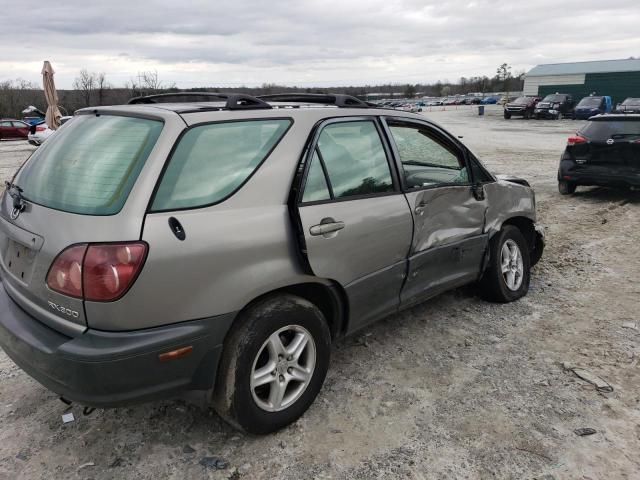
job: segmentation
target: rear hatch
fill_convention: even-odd
[[[7,292],[22,308],[40,321],[61,332],[73,336],[83,332],[87,325],[83,300],[58,293],[47,286],[47,274],[55,258],[70,245],[79,243],[127,241],[139,240],[145,211],[152,186],[146,189],[137,182],[148,169],[147,160],[153,153],[164,125],[163,118],[141,118],[111,114],[87,114],[78,116],[36,151],[20,170],[5,192],[0,203],[0,264],[3,284]]]
[[[640,116],[601,116],[591,120],[578,132],[578,136],[586,140],[567,147],[567,152],[576,163],[594,173],[599,172],[603,174],[622,175],[640,175]]]

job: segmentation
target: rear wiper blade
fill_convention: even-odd
[[[12,197],[13,201],[13,207],[14,211],[18,212],[22,212],[26,208],[26,204],[24,203],[24,199],[22,195],[23,189],[16,184],[9,181],[5,181],[6,190],[8,194]]]

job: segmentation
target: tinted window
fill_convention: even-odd
[[[321,158],[324,163],[335,198],[363,195],[393,191],[393,185],[390,169],[381,140],[374,123],[370,121],[356,121],[330,124],[323,129],[318,141],[318,148]]]
[[[615,121],[609,120],[607,121],[589,121],[579,132],[579,134],[593,141],[605,141],[610,138],[640,137],[640,121],[619,120]]]
[[[220,202],[236,191],[258,167],[282,137],[290,125],[290,120],[276,119],[219,123],[200,126],[191,129],[182,137],[169,162],[153,202],[152,209],[156,211],[199,207]]]
[[[330,199],[330,194],[327,183],[326,178],[321,165],[320,160],[316,151],[313,156],[307,177],[303,197],[303,202],[310,202]]]
[[[583,98],[579,103],[578,106],[583,106],[598,107],[601,103],[603,98],[599,97],[585,97],[587,98]]]
[[[417,188],[445,184],[465,184],[469,182],[467,170],[463,162],[452,148],[437,140],[427,128],[413,125],[390,123],[389,127],[398,150],[402,164],[405,184],[409,188]]]
[[[511,103],[518,104],[528,104],[530,100],[528,97],[520,97],[518,98]]]
[[[544,98],[543,102],[562,102],[566,99],[566,95],[551,94],[553,95],[548,95]]]
[[[19,173],[16,182],[23,190],[25,198],[35,203],[52,208],[74,213],[98,215],[111,215],[120,211],[163,127],[163,122],[145,119],[105,115],[80,115],[74,122],[51,138],[37,150]]]

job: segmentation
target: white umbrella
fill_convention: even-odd
[[[49,61],[45,61],[42,69],[44,93],[47,103],[47,107],[45,119],[46,123],[51,129],[56,130],[60,125],[61,113],[58,107],[58,97],[53,77],[55,73]]]

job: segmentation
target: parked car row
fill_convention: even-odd
[[[628,98],[614,109],[611,96],[591,95],[583,98],[576,104],[571,94],[555,93],[546,96],[542,99],[536,96],[521,96],[514,101],[506,104],[504,110],[504,118],[509,119],[513,116],[521,116],[526,119],[532,118],[541,119],[557,119],[568,118],[585,120],[596,115],[612,113],[640,113],[640,98]]]

